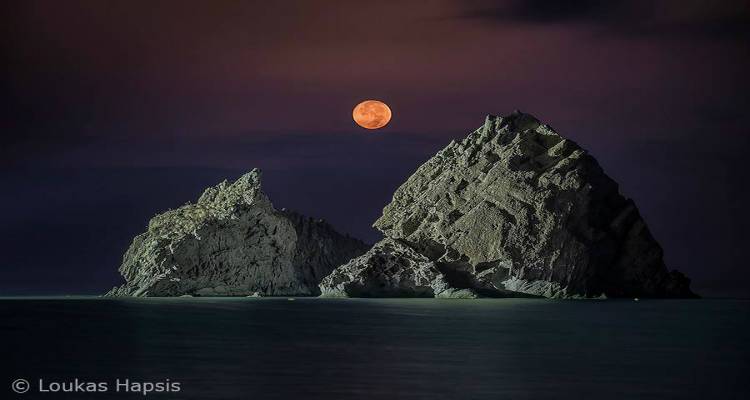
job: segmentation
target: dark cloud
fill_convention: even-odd
[[[506,22],[541,23],[554,23],[606,19],[623,12],[628,11],[628,8],[623,6],[624,1],[616,0],[608,1],[582,0],[556,1],[552,0],[508,0],[504,1],[482,2],[473,3],[473,8],[458,17],[485,19],[489,21]]]
[[[637,0],[614,0],[608,1],[582,0],[557,1],[553,0],[504,0],[472,3],[457,19],[474,19],[497,23],[550,24],[576,24],[618,35],[673,38],[702,38],[744,40],[750,36],[750,2],[746,0],[732,0],[717,2],[694,0],[667,0],[659,1]]]

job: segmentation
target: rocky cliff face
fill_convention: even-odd
[[[379,242],[365,254],[336,269],[333,273],[324,279],[321,285],[322,296],[329,297],[434,297],[448,289],[448,284],[434,263],[408,246],[391,239],[386,239]]]
[[[430,261],[440,271],[451,288],[505,293],[512,292],[549,297],[692,297],[688,279],[678,272],[667,270],[662,258],[662,249],[652,236],[633,202],[620,194],[616,183],[605,174],[595,159],[575,143],[562,137],[530,115],[517,112],[505,117],[487,117],[485,124],[460,142],[453,142],[424,164],[399,188],[374,225],[387,237],[386,241],[396,240],[414,250],[417,256],[402,250],[408,261],[400,259],[393,268],[422,270]],[[333,273],[334,278],[347,271],[358,288],[368,287],[370,276],[357,275],[355,266],[367,265],[373,254],[369,253]],[[341,281],[329,279],[322,283],[322,293],[340,291]]]
[[[289,211],[275,209],[261,189],[261,172],[255,169],[231,184],[224,182],[206,190],[197,202],[155,216],[150,222],[147,231],[137,236],[125,254],[119,270],[127,282],[123,285],[112,289],[108,296],[175,296],[186,295],[207,296],[286,295],[319,295],[318,283],[337,266],[365,252],[368,247],[360,241],[335,232],[331,226],[320,220],[314,220]]]
[[[531,297],[518,292],[513,292],[486,286],[464,285],[451,279],[451,272],[439,267],[437,263],[418,252],[412,247],[398,240],[387,238],[376,244],[366,253],[337,268],[320,283],[322,297],[427,297],[450,298],[509,297]]]

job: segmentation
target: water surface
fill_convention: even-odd
[[[750,302],[741,300],[562,301],[526,299],[441,300],[435,299],[262,299],[47,299],[0,299],[0,326],[6,370],[0,398],[14,398],[9,384],[18,377],[30,380],[33,389],[17,398],[144,398],[140,395],[111,392],[67,395],[35,393],[37,381],[86,380],[112,382],[116,379],[180,382],[180,393],[151,393],[146,398],[208,399],[740,399],[750,396],[748,385]]]

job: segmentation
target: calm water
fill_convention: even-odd
[[[738,300],[635,301],[562,301],[517,299],[455,300],[411,299],[407,300],[257,299],[157,299],[128,300],[80,299],[0,300],[0,323],[4,369],[0,398],[145,398],[140,394],[108,392],[92,394],[40,394],[37,390],[39,378],[46,383],[79,380],[114,383],[116,379],[180,382],[179,394],[149,393],[148,399],[651,399],[748,399],[750,302]],[[16,377],[30,380],[31,391],[17,396],[9,388]]]

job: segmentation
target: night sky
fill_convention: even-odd
[[[100,294],[121,282],[117,267],[133,236],[145,230],[149,217],[197,198],[204,188],[257,167],[264,169],[264,187],[277,208],[286,207],[330,221],[337,229],[373,243],[380,235],[370,227],[398,185],[436,151],[480,126],[487,114],[508,114],[516,108],[532,114],[590,151],[640,208],[654,235],[664,247],[668,267],[686,272],[698,293],[711,296],[748,296],[749,201],[750,1],[424,1],[85,1],[24,1],[3,2],[3,56],[0,163],[2,188],[0,226],[0,294]],[[368,132],[351,121],[351,108],[368,97],[384,100],[395,114],[387,128]]]

